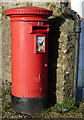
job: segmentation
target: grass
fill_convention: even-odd
[[[67,100],[65,100],[62,104],[56,103],[55,106],[49,108],[44,110],[44,111],[41,112],[44,117],[46,117],[56,115],[54,113],[57,113],[56,116],[58,115],[62,115],[64,117],[63,115],[66,114],[70,113],[70,116],[74,116],[74,114],[78,116],[82,116],[82,112],[81,105],[82,107],[82,102],[80,102],[79,107],[79,108],[75,105],[75,101],[73,99],[71,95]],[[12,114],[15,118],[15,116],[19,117],[17,116],[21,114],[19,113],[18,113],[12,109],[11,105],[11,101],[9,101],[9,96],[8,96],[11,92],[11,85],[10,83],[8,88],[3,90],[2,93],[5,98],[4,100],[3,98],[3,103],[2,107],[3,113],[8,112],[6,111],[11,112],[12,112]],[[7,100],[5,96],[7,95]],[[53,111],[53,115],[52,114]]]
[[[4,90],[3,92],[2,90],[2,95],[4,95],[11,94],[11,90]]]
[[[9,105],[8,104],[4,102],[4,105],[2,105],[2,110],[5,110],[9,108]]]
[[[49,109],[45,109],[43,112],[44,115],[48,114],[51,110],[48,108]]]
[[[19,113],[17,113],[16,111],[12,113],[14,116],[17,115],[19,115]]]
[[[58,110],[58,113],[62,113],[69,112],[69,111],[73,112],[77,109],[77,105],[76,107],[75,102],[72,97],[69,97],[69,98],[62,103],[63,104],[56,103],[55,105]]]

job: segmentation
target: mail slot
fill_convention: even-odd
[[[42,8],[38,7],[34,7],[26,6],[25,7],[21,7],[10,9],[5,11],[5,14],[11,18],[11,44],[12,70],[12,90],[11,99],[13,108],[18,112],[27,113],[36,113],[46,108],[47,103],[48,83],[48,38],[49,26],[47,22],[47,18],[51,15],[52,15],[52,11]]]

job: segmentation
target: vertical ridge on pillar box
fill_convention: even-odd
[[[47,22],[47,18],[52,15],[52,11],[42,8],[38,7],[34,7],[26,6],[25,7],[21,7],[10,9],[5,11],[5,14],[9,16],[11,19],[11,44],[12,70],[12,92],[11,99],[13,108],[18,112],[29,113],[36,113],[46,108],[47,102],[48,82],[48,38],[49,26]]]

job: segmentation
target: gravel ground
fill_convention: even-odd
[[[2,84],[2,111],[1,109],[2,113],[2,120],[3,118],[5,119],[9,118],[7,119],[12,119],[16,120],[14,119],[20,119],[18,118],[22,119],[20,118],[25,119],[30,119],[28,120],[32,119],[30,120],[37,119],[35,120],[41,119],[39,120],[44,119],[44,120],[47,119],[51,120],[49,119],[54,118],[56,119],[59,118],[57,119],[62,118],[66,118],[64,119],[70,118],[70,119],[71,120],[71,118],[74,118],[74,119],[75,120],[75,118],[80,118],[78,119],[80,120],[82,117],[82,107],[83,103],[81,103],[78,109],[74,112],[69,112],[62,114],[57,112],[57,108],[54,106],[53,106],[47,110],[46,110],[41,113],[33,115],[26,115],[18,113],[11,108],[11,94],[10,96],[11,90],[11,83],[6,80],[6,82],[5,80]]]

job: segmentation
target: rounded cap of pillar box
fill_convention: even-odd
[[[23,7],[19,7],[11,9],[5,11],[5,13],[7,16],[14,15],[43,15],[47,17],[51,16],[53,12],[53,11],[43,8],[39,7],[29,6],[25,6]]]

